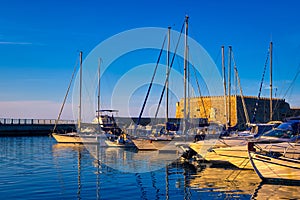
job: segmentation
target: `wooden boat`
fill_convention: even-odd
[[[249,142],[248,145],[248,155],[253,168],[257,174],[262,180],[269,181],[300,182],[300,143],[291,143],[287,142],[274,144],[270,144],[268,149],[264,148],[264,149],[261,148],[259,143]]]

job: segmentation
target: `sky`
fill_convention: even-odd
[[[257,0],[248,1],[230,0],[226,1],[216,0],[176,0],[168,1],[154,0],[150,1],[138,0],[113,0],[109,1],[95,0],[52,1],[48,0],[40,1],[30,0],[26,1],[13,0],[9,1],[1,1],[0,16],[0,118],[39,118],[56,119],[68,86],[79,52],[82,51],[84,58],[101,42],[121,32],[136,28],[147,27],[159,27],[166,28],[171,25],[173,30],[180,31],[185,16],[189,15],[189,36],[196,40],[208,53],[221,71],[221,45],[225,46],[226,52],[229,45],[233,48],[234,57],[238,70],[244,95],[257,97],[270,41],[273,41],[273,80],[274,96],[285,99],[292,107],[300,107],[300,77],[296,77],[300,63],[300,17],[299,12],[300,2],[296,0],[267,0],[263,1]],[[264,84],[261,95],[269,98],[269,72],[267,68]],[[68,99],[63,118],[72,120],[71,99]]]

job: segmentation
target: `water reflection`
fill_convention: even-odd
[[[209,192],[215,197],[222,196],[228,198],[239,198],[251,196],[251,195],[257,186],[259,184],[260,180],[253,170],[247,170],[219,168],[211,168],[209,167],[204,169],[195,175],[191,178],[189,186],[193,188],[202,193]]]
[[[84,145],[82,144],[62,143],[57,143],[52,146],[52,149],[54,158],[63,158],[67,156],[67,154],[74,152],[78,153],[77,154],[77,186],[78,184],[77,191],[77,199],[82,199],[81,194],[82,180],[81,182],[82,172],[82,157],[85,152],[84,152],[86,149]],[[95,173],[96,177],[96,199],[100,199],[100,179],[99,174],[101,173],[100,170],[100,166],[99,159],[95,159],[93,162],[93,165],[96,169]],[[95,148],[97,148],[97,145],[95,145]]]
[[[95,145],[88,147],[89,151],[86,146],[73,144],[56,144],[54,138],[44,137],[27,137],[6,138],[2,137],[0,140],[0,165],[1,169],[0,174],[0,197],[7,199],[119,199],[216,199],[278,199],[282,198],[291,199],[300,199],[298,192],[300,187],[297,185],[280,185],[261,183],[254,171],[250,170],[242,170],[230,168],[222,166],[208,166],[204,169],[200,170],[187,163],[173,162],[170,164],[154,171],[142,173],[139,172],[131,173],[119,171],[101,163],[101,151],[107,151],[105,155],[111,156],[111,163],[133,166],[130,160],[134,159],[139,160],[139,157],[148,156],[147,151],[141,154],[127,151],[109,148],[105,149]],[[142,160],[136,164],[136,168],[141,167],[146,169],[148,164],[155,163],[158,158],[152,157],[151,161],[143,163]]]
[[[127,148],[107,147],[103,147],[95,145],[88,145],[84,145],[95,159],[99,159],[101,163],[106,165],[116,170],[124,172],[135,173],[142,173],[154,171],[159,170],[163,168],[167,165],[177,160],[181,153],[175,150],[169,151],[139,151],[134,148],[133,149]]]
[[[145,159],[141,159],[153,154],[153,152],[140,152],[128,150],[120,148],[105,148],[94,145],[56,144],[52,145],[53,153],[53,157],[59,160],[69,158],[71,153],[77,170],[77,198],[82,200],[87,193],[87,187],[83,187],[92,183],[97,184],[93,191],[89,191],[89,196],[98,199],[114,199],[122,197],[133,197],[141,199],[229,199],[257,199],[300,198],[297,192],[300,186],[263,184],[253,170],[244,170],[211,166],[207,166],[201,170],[187,163],[173,162],[158,170],[145,173],[136,172],[132,173],[124,172],[123,166],[127,166],[127,171],[133,171],[139,168],[150,169],[149,165],[159,163],[160,156],[168,156],[168,154],[161,154],[156,151],[157,157],[149,157],[149,162],[145,162]],[[101,159],[112,162],[109,164],[117,168],[113,168],[101,163]],[[91,177],[87,178],[86,168],[94,170]],[[117,165],[121,166],[122,170],[118,171]],[[61,164],[57,163],[61,168]],[[87,159],[88,157],[93,159]]]
[[[251,199],[259,199],[257,200],[266,199],[300,199],[299,189],[299,185],[291,185],[275,184],[263,183],[263,182],[259,184],[255,190],[253,195],[252,195]]]
[[[64,144],[63,144],[53,144],[53,157],[60,159],[65,159],[69,155],[73,153],[77,153],[77,157],[73,156],[77,163],[77,185],[77,198],[81,200],[84,188],[81,186],[87,183],[82,183],[83,177],[82,172],[87,164],[82,161],[82,158],[89,154],[93,159],[93,165],[96,169],[95,173],[97,178],[95,178],[97,185],[96,190],[96,198],[99,199],[108,197],[112,199],[120,197],[120,193],[124,192],[124,196],[139,196],[140,199],[182,199],[181,196],[185,199],[191,199],[192,195],[187,184],[190,176],[196,172],[192,166],[185,166],[179,163],[173,163],[155,171],[150,171],[146,173],[134,172],[136,173],[126,173],[107,166],[101,163],[101,157],[106,156],[106,161],[108,156],[110,157],[111,165],[115,165],[127,166],[132,171],[137,168],[143,168],[147,169],[147,164],[154,164],[159,161],[160,156],[169,156],[166,153],[162,155],[158,152],[156,152],[157,157],[150,158],[151,162],[142,163],[146,159],[141,159],[141,162],[136,163],[138,159],[148,155],[152,155],[153,152],[133,152],[120,148],[104,148],[97,145]],[[118,188],[121,184],[125,186],[121,188]],[[176,193],[182,191],[178,194]]]

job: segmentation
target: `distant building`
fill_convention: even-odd
[[[226,98],[226,107],[225,104],[225,100],[224,96],[214,96],[198,97],[190,98],[187,102],[187,113],[189,112],[190,118],[208,118],[208,121],[216,121],[225,124],[227,123],[231,126],[236,126],[240,129],[244,128],[246,124],[246,118],[244,110],[243,105],[242,99],[240,95],[233,95]],[[255,122],[259,122],[261,123],[270,121],[270,98],[260,98],[258,101],[258,97],[248,96],[244,96],[245,107],[248,113],[248,117],[250,121],[252,120],[256,103],[258,103]],[[273,113],[272,118],[273,121],[278,120],[283,121],[286,117],[295,116],[295,113],[300,111],[299,109],[294,111],[290,108],[288,103],[284,99],[274,98],[272,100]],[[183,118],[183,98],[176,104],[176,118]],[[188,106],[188,101],[189,103],[190,106]]]

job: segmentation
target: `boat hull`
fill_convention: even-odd
[[[130,142],[126,143],[119,143],[116,141],[105,140],[106,145],[109,147],[113,147],[126,148],[133,148],[135,147],[134,143]]]
[[[76,133],[61,134],[53,133],[52,134],[52,135],[57,142],[60,143],[77,143],[84,144],[82,143],[89,144],[98,144],[99,142],[99,138],[97,136],[93,135],[80,135],[80,136]]]
[[[248,154],[247,147],[246,145],[240,145],[242,146],[237,146],[222,148],[216,148],[211,151],[213,152],[208,152],[205,157],[205,159],[210,160],[217,160],[226,161],[237,167],[241,169],[250,169],[252,170],[253,168],[249,160]]]
[[[284,158],[283,153],[279,154],[273,154],[273,156],[270,156],[270,154],[266,155],[265,153],[257,152],[252,149],[248,147],[248,154],[249,158],[254,170],[261,179],[267,181],[290,181],[295,182],[295,181],[300,183],[300,162],[299,157],[295,158],[291,158],[291,153],[296,151],[296,155],[299,156],[299,147],[298,149],[292,148],[290,151],[286,150],[286,155],[289,157],[285,157]]]
[[[153,150],[151,151],[155,150],[159,150],[154,145],[152,141],[153,140],[147,139],[135,139],[133,140],[132,140],[135,146],[136,146],[138,150],[151,150],[149,151]]]
[[[83,143],[82,139],[76,134],[62,134],[52,133],[52,135],[57,142],[60,143]]]

